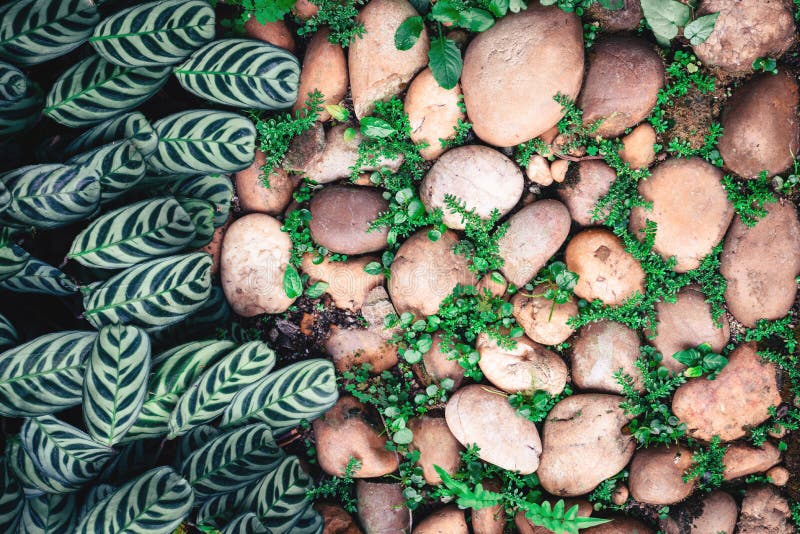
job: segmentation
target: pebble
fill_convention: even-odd
[[[634,386],[637,391],[643,391],[644,387],[641,371],[634,365],[640,354],[640,340],[635,331],[620,323],[609,321],[602,321],[584,325],[579,331],[574,343],[571,358],[571,367],[572,377],[578,389],[622,394],[623,389],[613,376],[618,369],[634,378]]]
[[[503,348],[485,332],[478,336],[476,347],[480,354],[479,365],[487,380],[500,389],[508,393],[529,392],[541,390],[555,396],[564,390],[567,380],[568,372],[566,364],[558,355],[524,336],[515,339],[516,345],[513,349]]]
[[[299,98],[293,107],[294,112],[303,109],[309,94],[317,90],[323,95],[324,99],[322,103],[323,108],[319,113],[318,120],[323,122],[328,121],[331,117],[330,113],[323,107],[327,105],[339,105],[345,97],[348,87],[348,79],[347,62],[344,49],[328,40],[329,32],[328,28],[324,27],[316,32],[308,43],[302,65],[298,94]]]
[[[688,448],[678,445],[672,445],[647,448],[637,451],[630,465],[629,486],[632,497],[636,500],[643,503],[660,506],[675,504],[687,498],[692,492],[694,488],[694,481],[685,482],[682,478],[684,474],[693,464],[692,453]]]
[[[434,160],[443,154],[445,149],[442,145],[441,140],[453,139],[458,121],[467,118],[459,105],[461,100],[461,91],[459,83],[451,89],[443,89],[434,78],[430,68],[426,68],[416,76],[409,87],[404,102],[404,108],[408,116],[411,130],[410,135],[411,140],[418,144],[425,142],[426,146],[419,151],[425,160]]]
[[[533,292],[520,291],[512,297],[511,302],[514,307],[513,314],[518,323],[532,340],[543,345],[557,345],[565,341],[574,333],[574,328],[567,322],[578,316],[578,308],[576,299],[572,295],[566,303],[559,303],[546,299],[543,295],[548,288],[548,284],[541,284],[534,287]]]
[[[313,241],[334,253],[349,255],[355,255],[379,251],[387,247],[388,228],[382,227],[374,230],[370,229],[372,222],[376,220],[380,214],[388,209],[388,203],[383,197],[381,191],[375,188],[351,186],[331,185],[324,188],[315,194],[309,205],[311,216],[308,226]]]

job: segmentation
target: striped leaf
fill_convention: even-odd
[[[173,197],[165,197],[138,202],[105,214],[94,221],[75,238],[67,256],[85,266],[106,269],[117,269],[129,267],[141,262],[177,253],[188,247],[195,237],[193,221]]]
[[[221,227],[227,222],[234,193],[234,187],[229,175],[223,174],[208,174],[203,175],[183,177],[173,181],[162,187],[163,191],[173,194],[178,200],[189,199],[195,199],[211,203],[214,207],[215,214],[214,227]]]
[[[171,67],[144,67],[128,68],[115,65],[98,56],[92,56],[79,62],[64,72],[50,90],[45,103],[44,113],[55,121],[70,127],[84,127],[98,123],[135,108],[154,95],[168,80]]]
[[[118,454],[108,463],[99,476],[97,481],[115,486],[121,485],[156,467],[162,446],[162,439],[142,439],[117,447]]]
[[[273,110],[290,108],[297,101],[300,75],[300,64],[296,57],[284,49],[263,41],[246,39],[223,39],[208,44],[195,52],[183,63],[177,67],[174,73],[181,85],[188,91],[200,97],[219,104],[242,108]]]
[[[158,437],[166,435],[169,429],[168,425],[171,414],[180,398],[185,392],[205,370],[237,346],[233,342],[221,340],[207,340],[187,343],[155,356],[151,362],[155,370],[148,385],[149,395],[135,424],[129,431],[125,439],[139,439],[147,437]]]
[[[195,230],[195,238],[187,245],[191,248],[199,248],[205,246],[212,240],[215,229],[214,223],[215,215],[215,207],[210,203],[202,200],[192,199],[180,199],[179,202],[184,211],[190,216]]]
[[[306,509],[300,516],[298,520],[292,528],[292,534],[322,534],[325,526],[324,521],[320,514],[309,504]]]
[[[88,287],[84,294],[84,317],[96,328],[115,323],[135,325],[147,329],[158,329],[180,321],[201,307],[209,296],[211,284],[211,269],[212,260],[209,254],[199,252],[186,255],[155,259],[133,266],[102,283]]]
[[[0,239],[0,281],[8,279],[14,276],[24,268],[30,258],[29,253],[17,245],[12,243],[3,244],[2,239]]]
[[[5,457],[0,456],[0,532],[14,532],[18,520],[24,503],[24,496],[22,487],[20,483],[13,475],[10,471],[9,466]]]
[[[84,419],[89,435],[97,442],[107,446],[112,446],[119,442],[138,417],[147,393],[147,381],[150,370],[150,341],[147,333],[133,326],[111,325],[100,330],[87,364],[83,393],[83,411]]]
[[[248,503],[252,495],[259,488],[260,480],[233,492],[218,495],[210,498],[201,504],[197,512],[197,524],[219,529],[230,522],[237,516],[245,512],[249,511]]]
[[[73,294],[79,290],[71,279],[60,270],[45,263],[35,258],[29,258],[24,268],[13,276],[0,283],[0,290],[6,290],[19,293],[34,293],[61,296]]]
[[[152,333],[151,338],[155,344],[163,347],[181,344],[191,340],[199,339],[207,336],[211,332],[223,325],[229,324],[231,309],[220,286],[213,285],[209,298],[201,308],[183,322]]]
[[[18,335],[14,327],[7,318],[0,314],[0,350],[4,350],[17,344],[18,340]]]
[[[16,67],[8,63],[0,62],[0,100],[5,101],[17,101],[25,95],[28,89],[28,81],[25,75]]]
[[[275,467],[284,456],[282,450],[276,445],[271,432],[266,424],[254,424],[231,431],[216,437],[206,443],[187,458],[179,472],[190,482],[199,501],[216,495],[227,493],[240,489],[263,477]]]
[[[60,495],[56,494],[46,495],[26,499],[19,526],[19,534],[64,534],[72,531],[77,521],[77,497],[73,494]]]
[[[270,533],[290,533],[294,525],[309,504],[307,493],[313,486],[311,478],[302,470],[298,457],[290,456],[283,460],[279,466],[262,480],[256,492],[251,495],[251,504],[264,525]]]
[[[44,96],[40,88],[34,85],[29,85],[26,93],[20,98],[13,101],[0,101],[0,137],[6,137],[19,132],[26,130],[38,121],[41,116],[44,100]]]
[[[105,463],[111,458],[114,450],[95,442],[84,432],[50,415],[44,415],[26,419],[20,430],[20,437],[22,446],[41,472],[52,479],[65,485],[83,485],[97,476]]]
[[[185,434],[180,441],[172,464],[175,469],[179,471],[187,458],[193,454],[204,445],[220,434],[218,429],[210,425],[201,425],[194,428]]]
[[[36,465],[33,460],[22,447],[19,436],[15,436],[6,443],[6,455],[9,469],[22,486],[25,496],[29,498],[49,494],[63,494],[78,491],[81,487],[77,485],[65,485],[43,473]]]
[[[131,141],[143,156],[149,156],[156,148],[158,140],[154,130],[149,122],[143,114],[137,111],[133,111],[107,120],[97,125],[83,133],[67,145],[63,150],[63,156],[70,157],[91,150],[112,142],[126,139]]]
[[[247,512],[236,517],[229,523],[225,527],[220,530],[220,534],[265,534],[268,532],[261,522],[256,514],[251,512]]]
[[[97,334],[93,332],[66,331],[44,335],[24,344],[15,347],[0,354],[0,414],[12,417],[33,416],[54,413],[79,404],[81,400],[85,363]]]
[[[121,487],[91,508],[75,530],[75,534],[115,534],[128,533],[171,534],[190,512],[193,502],[192,487],[169,467],[159,467],[148,472]]]
[[[170,418],[168,439],[172,439],[187,432],[192,427],[211,421],[224,411],[234,397],[244,388],[263,379],[275,365],[276,361],[275,353],[265,344],[259,341],[254,341],[240,346],[207,370],[186,392],[179,400]]]
[[[89,488],[85,496],[78,515],[78,519],[82,519],[95,504],[107,497],[115,490],[114,486],[104,483],[95,484]]]
[[[228,428],[254,421],[262,421],[270,425],[274,433],[278,434],[295,427],[304,419],[313,420],[329,409],[339,399],[333,365],[330,361],[319,359],[312,359],[293,364],[271,374],[262,380],[241,391],[233,400],[222,414],[221,428]]]
[[[148,161],[148,166],[161,173],[200,173],[231,172],[241,170],[249,166],[254,159],[255,141],[255,127],[250,120],[235,113],[207,110],[194,110],[173,114],[153,124],[159,139],[157,148]]]
[[[107,60],[118,65],[128,67],[170,65],[180,62],[201,46],[215,37],[215,16],[214,11],[207,2],[199,0],[158,0],[139,5],[122,11],[106,19],[96,27],[89,42],[99,54]]]
[[[146,166],[144,157],[131,141],[124,140],[111,143],[73,157],[67,161],[68,164],[81,165],[97,170],[99,174],[99,180],[101,188],[101,203],[107,203],[123,194],[136,185],[145,175]]]
[[[0,182],[0,214],[7,209],[11,202],[11,196],[3,182]]]
[[[25,226],[46,229],[58,228],[91,216],[98,210],[101,191],[98,172],[94,169],[82,166],[53,164],[42,164],[23,167],[6,173],[0,176],[12,198],[11,203],[6,211],[0,217],[10,225]]]
[[[0,57],[21,65],[35,65],[67,53],[77,47],[89,37],[99,18],[95,2],[91,0],[15,0],[0,9],[0,19],[4,20],[0,28]]]

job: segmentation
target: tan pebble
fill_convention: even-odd
[[[775,486],[785,486],[788,481],[790,477],[790,472],[784,467],[780,466],[776,466],[768,470],[766,474],[771,480]]]

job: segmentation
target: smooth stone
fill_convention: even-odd
[[[393,368],[398,362],[398,354],[396,345],[391,344],[370,330],[355,327],[351,328],[344,328],[331,324],[330,334],[325,343],[325,349],[331,356],[337,370],[341,372],[347,371],[364,364],[368,364],[372,367],[369,371],[376,374]]]
[[[671,507],[670,516],[667,520],[665,530],[666,534],[733,534],[738,516],[738,507],[733,497],[724,491],[716,490],[708,494],[699,504],[699,510],[697,504],[687,504],[676,509]]]
[[[253,38],[269,43],[293,53],[295,52],[295,43],[292,31],[287,27],[286,23],[280,20],[261,24],[255,17],[251,17],[244,25],[244,29],[247,36]]]
[[[592,219],[595,207],[600,200],[607,195],[617,176],[613,169],[603,162],[598,160],[586,160],[578,163],[574,177],[569,178],[564,184],[557,189],[557,193],[568,209],[573,220],[581,226],[591,226],[603,222],[604,216],[596,221]]]
[[[454,390],[459,388],[465,377],[465,370],[456,359],[450,359],[448,353],[443,350],[441,337],[438,332],[432,335],[432,348],[423,354],[422,365],[417,365],[413,367],[417,378],[425,385],[437,384],[446,379],[453,380],[453,386]]]
[[[545,391],[552,395],[557,395],[563,391],[566,385],[568,373],[567,366],[558,355],[526,337],[515,338],[516,346],[512,349],[501,348],[487,333],[480,333],[476,343],[476,348],[480,354],[479,366],[488,381],[498,388],[509,393]]]
[[[224,225],[215,229],[210,242],[199,249],[199,250],[207,253],[212,256],[212,261],[211,272],[212,276],[216,275],[219,272],[221,260],[222,243],[223,243],[225,234],[232,221],[229,219]]]
[[[254,160],[250,167],[235,173],[234,178],[236,191],[241,209],[245,212],[256,212],[276,216],[281,215],[292,199],[292,195],[297,182],[294,176],[289,175],[282,168],[275,168],[267,175],[262,168],[267,161],[264,152],[256,149]],[[264,186],[264,178],[268,181],[269,187]]]
[[[348,79],[347,62],[343,48],[329,41],[329,28],[323,27],[314,34],[307,47],[303,60],[298,93],[299,97],[293,108],[294,112],[305,108],[305,101],[313,91],[318,90],[324,97],[322,104],[323,108],[319,113],[318,120],[323,122],[328,121],[331,117],[330,113],[324,109],[324,105],[337,105],[345,99],[348,87]]]
[[[376,257],[368,256],[333,262],[326,257],[318,264],[314,264],[312,255],[308,253],[303,256],[301,267],[302,272],[309,275],[309,284],[323,282],[328,284],[324,294],[330,295],[335,307],[355,312],[359,312],[366,302],[369,294],[374,288],[380,286],[384,283],[385,277],[381,274],[374,275],[366,272],[363,268],[369,263],[380,260]]]
[[[593,527],[583,530],[581,534],[654,534],[655,531],[640,521],[639,520],[623,517],[616,517],[610,522],[599,526]]]
[[[573,381],[579,389],[622,394],[623,389],[613,376],[618,369],[634,378],[634,388],[638,391],[644,390],[642,373],[635,364],[640,355],[640,340],[635,331],[620,323],[609,321],[601,321],[584,325],[579,331],[574,343],[571,358],[571,369]]]
[[[388,483],[372,482],[364,480],[356,480],[356,493],[358,504],[358,516],[365,534],[398,534],[411,532],[411,512],[405,505],[406,499],[403,495],[403,486],[399,483]]]
[[[434,465],[441,467],[448,474],[453,475],[458,471],[461,465],[460,452],[464,449],[456,438],[451,433],[444,418],[438,417],[421,416],[408,421],[408,427],[413,433],[411,449],[421,452],[417,464],[422,468],[423,476],[428,484],[437,485],[442,484],[442,479],[436,471]]]
[[[568,324],[569,320],[578,316],[578,308],[576,299],[572,295],[566,303],[558,303],[544,298],[544,294],[548,287],[545,283],[535,286],[530,295],[522,290],[512,297],[511,302],[514,306],[513,314],[518,323],[532,340],[543,345],[557,345],[567,340],[576,331]]]
[[[667,447],[663,446],[642,449],[636,452],[630,465],[630,473],[628,482],[631,495],[637,501],[648,504],[661,506],[675,504],[687,498],[692,492],[694,488],[694,481],[684,482],[683,477],[684,473],[693,465],[692,451],[687,448],[676,444]]]
[[[550,164],[542,155],[532,155],[526,168],[526,174],[530,181],[543,186],[549,186],[554,182],[550,169]]]
[[[314,503],[313,507],[322,516],[324,527],[323,534],[362,534],[361,530],[357,525],[353,517],[340,506],[319,501]]]
[[[416,76],[409,87],[404,100],[404,108],[407,113],[411,130],[410,135],[411,140],[417,144],[424,143],[428,145],[419,151],[425,160],[434,160],[444,153],[445,149],[440,141],[454,138],[458,121],[467,118],[459,105],[461,98],[461,91],[459,83],[451,89],[443,89],[434,78],[430,68],[426,68]]]
[[[619,153],[620,157],[634,169],[648,167],[655,161],[656,157],[654,146],[657,141],[656,133],[653,127],[647,123],[643,123],[636,127],[627,135],[622,138],[623,148]]]
[[[736,530],[737,534],[796,534],[796,530],[791,521],[791,511],[788,501],[775,488],[768,486],[757,486],[749,485],[745,491],[741,506],[741,510]]]
[[[722,461],[725,468],[723,475],[725,480],[730,480],[757,473],[762,473],[781,462],[781,453],[776,446],[767,441],[760,447],[750,446],[743,443],[733,443],[728,447],[723,456]]]
[[[324,188],[315,194],[309,204],[311,219],[308,224],[309,231],[314,242],[335,253],[350,255],[355,255],[379,251],[387,247],[388,228],[383,227],[370,231],[371,223],[378,218],[380,214],[388,209],[388,204],[379,189],[366,187],[331,185]]]
[[[455,505],[449,505],[430,514],[414,528],[413,534],[468,534],[469,530],[466,521],[464,511]]]

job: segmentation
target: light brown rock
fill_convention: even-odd
[[[645,275],[640,265],[625,249],[619,238],[609,231],[604,229],[591,228],[583,231],[574,236],[567,246],[565,254],[565,262],[569,270],[580,276],[574,290],[574,294],[589,301],[599,299],[606,305],[615,306],[620,304],[637,292],[644,294],[644,283]]]
[[[212,256],[211,274],[215,275],[219,272],[220,266],[222,245],[224,238],[226,232],[231,223],[230,219],[222,226],[216,228],[209,243],[199,249],[200,250],[209,254]]]
[[[378,334],[385,340],[389,340],[400,331],[397,325],[391,328],[386,328],[384,322],[386,316],[392,314],[396,313],[386,290],[382,285],[375,287],[368,292],[364,303],[361,308],[361,314],[364,318],[369,329]]]
[[[624,0],[622,8],[613,10],[604,8],[598,3],[593,3],[588,10],[589,15],[599,22],[600,26],[605,30],[611,32],[630,30],[634,30],[638,27],[643,15],[640,0]]]
[[[773,485],[780,487],[785,486],[788,482],[791,475],[789,471],[785,468],[781,466],[771,467],[768,471],[767,469],[766,475],[770,480]]]
[[[476,289],[480,295],[484,295],[487,290],[491,296],[498,297],[502,297],[508,288],[508,284],[500,273],[495,271],[484,275],[479,281]]]
[[[417,450],[421,453],[417,464],[422,468],[423,476],[428,484],[437,485],[442,483],[441,478],[434,468],[434,465],[439,466],[452,476],[457,472],[461,464],[460,452],[464,449],[450,431],[444,418],[423,416],[418,418],[411,419],[408,423],[408,428],[413,432],[412,450]]]
[[[684,506],[670,508],[670,516],[667,520],[665,530],[667,534],[733,534],[738,514],[738,507],[733,497],[725,492],[717,490],[712,492],[699,503],[700,511],[697,505],[691,504]]]
[[[314,264],[313,257],[310,253],[303,256],[301,267],[302,272],[309,275],[309,285],[318,282],[328,283],[325,293],[330,295],[336,307],[355,312],[360,311],[372,289],[381,285],[385,282],[383,274],[374,275],[365,272],[364,268],[369,262],[378,261],[378,258],[369,256],[349,259],[345,261],[332,262],[326,257],[318,264]]]
[[[432,346],[423,356],[422,365],[418,365],[414,366],[414,370],[419,380],[427,386],[427,385],[440,383],[443,379],[452,379],[454,384],[453,389],[457,389],[464,380],[465,370],[456,359],[450,359],[448,353],[443,349],[441,337],[438,332],[432,335]]]
[[[425,28],[412,48],[406,51],[398,50],[395,45],[394,37],[398,28],[403,21],[419,14],[407,0],[372,0],[361,10],[356,20],[364,25],[365,34],[351,43],[348,54],[351,90],[355,114],[359,119],[370,114],[374,109],[374,102],[387,100],[404,90],[416,73],[428,64],[429,39]]]
[[[691,494],[694,488],[694,481],[684,482],[682,477],[691,466],[693,462],[691,449],[677,445],[667,446],[663,446],[640,449],[634,456],[630,466],[629,486],[632,497],[639,502],[660,506],[674,504],[683,500]]]
[[[614,490],[612,494],[611,499],[612,503],[618,506],[622,506],[628,501],[629,495],[629,490],[627,486],[623,484],[619,484]]]
[[[410,532],[411,526],[411,512],[405,505],[406,499],[403,495],[403,486],[398,483],[388,483],[372,482],[359,479],[356,483],[356,492],[358,503],[358,516],[365,534],[398,534]]]
[[[577,387],[584,390],[594,390],[611,393],[623,393],[622,387],[614,377],[614,373],[620,370],[634,378],[634,387],[640,391],[644,389],[641,371],[634,365],[640,354],[640,341],[636,332],[622,324],[610,321],[601,321],[584,325],[579,331],[573,345],[571,360],[572,379]]]
[[[505,528],[506,516],[504,507],[500,504],[489,507],[471,510],[471,523],[474,534],[503,534]],[[501,490],[500,484],[495,479],[489,479],[482,482],[484,489],[491,491],[497,492]]]
[[[553,127],[562,116],[561,105],[552,99],[558,93],[573,99],[578,95],[583,77],[583,37],[580,19],[572,13],[566,13],[554,6],[545,7],[533,2],[526,10],[503,17],[493,27],[474,38],[466,50],[462,75],[462,86],[467,112],[477,136],[489,144],[500,146],[512,146],[536,137]]]
[[[458,240],[456,234],[450,231],[444,232],[437,241],[431,241],[428,237],[426,228],[414,234],[399,247],[391,267],[391,274],[388,284],[388,290],[394,305],[400,313],[411,312],[419,318],[436,313],[443,299],[450,294],[456,285],[474,285],[476,281],[474,274],[468,270],[468,262],[464,256],[456,254],[452,250]]]
[[[292,8],[292,13],[300,19],[303,20],[308,20],[319,12],[319,7],[310,0],[296,0],[296,2]]]
[[[620,152],[620,157],[634,169],[648,167],[655,161],[655,152],[654,145],[657,140],[654,128],[650,124],[644,123],[636,127],[627,135],[622,138],[623,148]]]
[[[796,529],[792,525],[790,517],[791,513],[787,500],[779,494],[777,490],[769,486],[748,486],[741,507],[741,511],[737,525],[737,534],[791,534],[796,533]]]
[[[504,262],[501,271],[508,281],[518,286],[522,286],[532,279],[562,245],[568,236],[571,222],[567,208],[558,201],[547,199],[529,204],[510,217],[507,233],[499,240],[499,253]]]
[[[329,336],[325,343],[325,349],[331,356],[338,371],[343,372],[363,364],[370,364],[371,372],[376,374],[394,367],[398,361],[397,347],[370,330],[355,327],[349,328],[342,328],[332,324]]]
[[[347,92],[348,82],[347,62],[343,48],[328,41],[329,29],[324,27],[317,31],[311,39],[307,47],[302,66],[298,93],[299,97],[292,109],[296,111],[302,109],[309,94],[316,90],[320,91],[324,97],[322,110],[319,114],[319,120],[324,122],[330,119],[330,113],[324,109],[324,105],[338,105],[344,98]]]
[[[325,247],[332,252],[349,255],[355,255],[379,251],[387,247],[388,228],[384,227],[370,231],[370,224],[377,219],[381,213],[388,209],[388,204],[378,189],[365,187],[330,185],[316,193],[309,204],[311,219],[308,223],[309,231],[314,242]]]
[[[558,183],[562,183],[566,178],[570,166],[570,162],[567,160],[561,159],[557,159],[551,163],[550,168],[551,175],[554,181]]]
[[[455,129],[459,119],[465,119],[465,115],[459,106],[461,91],[459,83],[451,89],[443,89],[434,78],[430,68],[426,68],[415,77],[408,89],[404,102],[404,108],[408,116],[411,130],[410,134],[411,140],[417,143],[425,143],[429,145],[419,151],[425,160],[433,160],[440,156],[445,150],[441,143],[441,139],[452,139],[455,135]]]
[[[756,353],[755,343],[747,343],[736,348],[729,356],[729,363],[712,382],[704,378],[691,379],[677,389],[673,397],[672,412],[687,425],[687,436],[709,442],[713,436],[718,435],[722,441],[731,441],[744,436],[749,428],[757,425],[769,418],[769,407],[779,405],[781,400],[776,380],[776,371],[773,364],[762,361]]]
[[[781,454],[777,447],[768,441],[760,447],[756,447],[741,443],[734,443],[729,446],[723,455],[724,475],[724,480],[731,480],[752,474],[764,472],[781,461]]]
[[[284,22],[280,20],[261,24],[255,17],[251,17],[244,25],[245,32],[248,36],[274,45],[294,53],[295,51],[295,43],[293,35],[291,31]]]
[[[526,168],[526,174],[530,181],[543,186],[548,186],[552,184],[554,180],[550,171],[550,165],[546,159],[540,155],[532,155]]]
[[[312,425],[316,441],[317,457],[320,467],[329,475],[342,477],[345,473],[346,467],[351,457],[361,462],[361,467],[352,474],[356,478],[369,478],[381,476],[391,473],[397,469],[399,464],[397,455],[385,449],[386,440],[379,420],[369,413],[366,407],[351,396],[342,396],[332,408],[321,417],[313,421]]]
[[[609,191],[617,176],[613,169],[603,162],[598,160],[586,160],[579,162],[576,166],[576,172],[561,186],[557,190],[559,196],[567,207],[573,220],[581,226],[591,226],[601,222],[605,219],[604,215],[597,221],[591,220],[596,205]]]
[[[487,380],[500,389],[508,393],[546,391],[553,396],[562,392],[566,384],[568,371],[566,365],[558,355],[526,337],[515,338],[516,347],[512,349],[501,348],[486,332],[478,336],[476,348],[480,354],[479,365]]]
[[[265,313],[283,313],[296,300],[286,296],[283,286],[283,277],[290,260],[292,244],[290,237],[281,230],[281,223],[268,215],[260,214],[251,214],[240,218],[231,224],[226,233],[222,245],[220,265],[222,287],[226,297],[233,310],[239,315],[249,317]]]
[[[332,504],[320,502],[315,502],[313,506],[322,517],[324,524],[324,528],[321,534],[362,534],[361,530],[357,525],[352,517],[342,507]]]
[[[413,534],[468,534],[469,530],[465,518],[464,511],[459,509],[457,505],[450,505],[432,513],[419,523],[413,530]]]
[[[663,356],[661,364],[674,372],[681,372],[687,367],[672,357],[677,352],[698,346],[707,342],[715,353],[720,353],[728,342],[730,331],[727,316],[721,315],[719,327],[714,322],[711,312],[711,308],[699,287],[687,286],[677,293],[675,302],[663,301],[656,303],[657,324],[656,335],[651,341],[653,345]]]
[[[583,120],[586,125],[601,121],[594,134],[606,137],[618,137],[628,128],[634,126],[648,116],[656,103],[658,92],[665,82],[664,66],[660,57],[652,45],[640,39],[626,36],[612,36],[598,40],[589,51],[589,64],[578,104],[583,110]]]
[[[600,394],[581,394],[568,397],[558,402],[545,419],[543,430],[544,447],[537,472],[543,489],[556,496],[578,496],[590,492],[601,482],[622,470],[634,454],[636,444],[632,437],[622,431],[631,419],[619,406],[624,399],[620,396]]]
[[[653,203],[651,211],[639,206],[632,208],[629,229],[640,239],[644,239],[643,231],[647,220],[655,221],[657,228],[653,249],[666,259],[676,255],[677,262],[673,270],[683,272],[697,268],[702,260],[722,239],[735,213],[721,182],[722,171],[699,157],[688,159],[677,158],[668,160],[655,167],[650,177],[639,182],[639,192],[648,201]]]
[[[737,215],[724,242],[721,258],[720,271],[727,281],[725,299],[729,310],[735,318],[748,327],[753,327],[759,318],[773,320],[785,316],[794,302],[797,290],[795,278],[800,272],[800,225],[795,208],[789,202],[782,201],[764,206],[770,212],[752,228],[747,228]]]
[[[654,534],[655,530],[650,528],[639,520],[623,517],[612,518],[611,522],[598,526],[583,530],[581,534]]]
[[[509,212],[517,203],[522,196],[524,181],[522,172],[513,161],[498,151],[481,145],[469,145],[452,149],[443,154],[424,177],[419,190],[420,198],[429,211],[438,208],[442,210],[444,224],[453,229],[464,229],[465,225],[461,216],[447,208],[445,201],[445,195],[452,195],[466,204],[467,210],[474,210],[481,218],[488,218],[495,208],[503,215]]]
[[[573,296],[565,303],[561,304],[544,298],[545,292],[548,288],[547,284],[541,284],[534,287],[533,292],[520,291],[512,297],[511,302],[514,307],[513,314],[518,323],[533,341],[546,345],[557,345],[563,342],[574,333],[574,329],[567,322],[578,315],[578,309],[576,300]]]
[[[275,216],[280,215],[292,199],[292,194],[297,183],[296,179],[280,168],[273,169],[268,175],[262,168],[266,162],[265,154],[261,150],[256,150],[254,160],[250,167],[234,174],[236,191],[241,209],[246,212],[257,212]],[[268,180],[269,188],[264,185],[264,179]]]
[[[749,72],[754,61],[761,57],[779,58],[793,43],[796,30],[789,1],[783,0],[703,0],[696,12],[696,17],[719,12],[713,31],[705,42],[693,47],[696,55],[704,63],[721,67],[724,70],[732,72]]]
[[[542,445],[538,431],[534,423],[517,414],[502,392],[489,387],[475,384],[462,387],[448,401],[445,414],[448,427],[459,442],[466,447],[473,444],[479,447],[479,458],[504,469],[518,471],[522,474],[529,474],[537,471]]]

